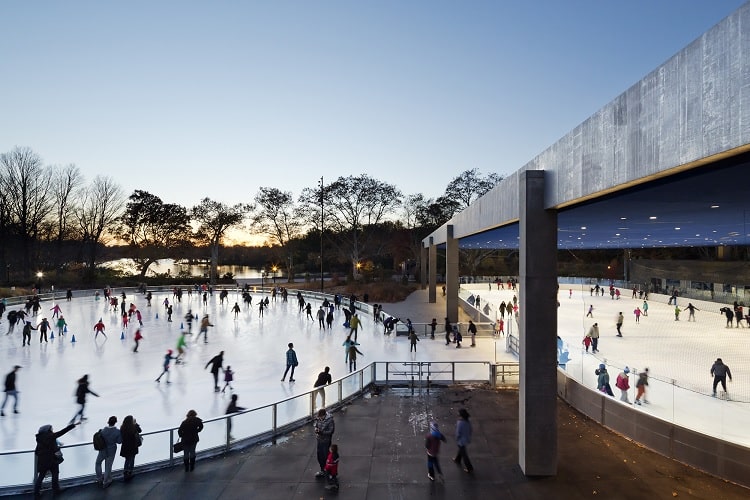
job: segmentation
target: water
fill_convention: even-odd
[[[147,272],[147,276],[152,276],[168,274],[174,276],[182,275],[202,277],[209,277],[210,264],[190,264],[172,259],[162,259],[155,263],[151,264]],[[232,265],[226,265],[222,266],[218,266],[218,276],[222,276],[228,273],[232,273],[233,277],[240,279],[261,279],[262,275],[263,269],[256,268],[248,266]],[[119,270],[128,275],[135,275],[139,274],[139,270],[131,259],[117,259],[100,264],[104,267]],[[271,271],[267,271],[267,278],[272,278],[275,274]],[[282,272],[280,270],[275,273],[277,279],[282,277]]]

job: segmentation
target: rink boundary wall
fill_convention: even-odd
[[[735,483],[750,488],[750,448],[745,447],[684,428],[622,404],[612,398],[585,387],[575,380],[567,376],[563,370],[558,369],[557,382],[559,397],[585,415],[605,427],[659,454]]]

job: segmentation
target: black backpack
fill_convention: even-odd
[[[94,435],[93,436],[93,443],[94,449],[100,451],[106,449],[106,443],[104,439],[102,434],[101,429],[97,431],[96,431]]]

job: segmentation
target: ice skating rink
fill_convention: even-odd
[[[40,344],[38,331],[33,331],[31,346],[22,347],[20,324],[10,336],[6,319],[0,327],[0,368],[3,378],[16,364],[22,366],[17,375],[20,414],[13,414],[10,400],[0,421],[0,449],[4,451],[34,449],[36,431],[41,425],[50,424],[56,429],[63,428],[78,410],[74,395],[77,380],[84,374],[89,374],[90,388],[101,397],[88,396],[85,422],[64,436],[64,443],[89,442],[95,430],[105,425],[109,415],[117,415],[120,423],[125,415],[133,414],[145,433],[178,426],[189,409],[195,409],[203,419],[224,415],[230,396],[229,390],[223,394],[214,392],[212,375],[205,367],[210,358],[224,350],[224,366],[231,365],[235,375],[233,385],[241,406],[251,408],[271,403],[311,390],[319,372],[329,365],[334,381],[348,373],[342,344],[349,330],[343,327],[344,310],[336,310],[332,330],[320,330],[318,323],[299,313],[296,297],[291,293],[286,304],[278,296],[260,318],[257,304],[263,295],[253,292],[253,306],[248,310],[236,292],[230,293],[227,301],[221,306],[218,292],[209,297],[206,308],[197,294],[183,294],[182,302],[175,302],[171,293],[155,293],[149,308],[144,295],[127,290],[127,304],[133,302],[142,313],[144,323],[139,351],[133,352],[137,321],[122,329],[119,309],[115,312],[103,301],[79,293],[68,303],[63,296],[57,301],[68,324],[67,335]],[[462,349],[446,346],[440,334],[435,340],[421,339],[416,353],[410,353],[406,336],[383,335],[383,325],[374,323],[373,317],[359,313],[362,320],[358,335],[359,349],[358,369],[372,361],[425,360],[494,361],[496,342],[491,338],[477,338],[477,348],[470,348],[468,337]],[[171,366],[171,384],[156,383],[167,349],[175,350],[179,334],[188,327],[183,317],[189,309],[200,317],[192,326],[193,335],[186,336],[189,345],[184,364]],[[293,342],[299,362],[293,383],[279,381],[285,369],[285,355],[288,342]],[[208,344],[197,338],[199,320],[206,312],[214,326],[209,328]],[[39,315],[31,318],[35,326],[46,316],[52,324],[52,300],[43,301]],[[94,338],[94,325],[102,317],[108,338]],[[168,322],[163,302],[166,297],[174,303],[173,322]],[[498,359],[516,359],[504,353],[504,343],[497,344]],[[236,301],[242,310],[236,320],[231,310]],[[414,322],[429,322],[431,318],[411,317]],[[321,302],[313,301],[313,315]],[[19,310],[22,306],[11,306],[8,310]],[[439,331],[444,322],[438,317]],[[112,292],[119,297],[121,289]]]

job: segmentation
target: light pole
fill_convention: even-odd
[[[276,281],[276,277],[277,267],[275,264],[272,268],[273,275],[272,277],[274,285],[275,286]]]
[[[262,270],[261,275],[261,294],[264,295],[264,280],[266,275],[266,271],[264,270]]]
[[[321,293],[325,292],[324,291],[323,264],[323,243],[324,221],[324,180],[322,175],[319,182],[320,186],[320,192],[321,214],[321,222],[320,245],[320,271],[321,289]]]

